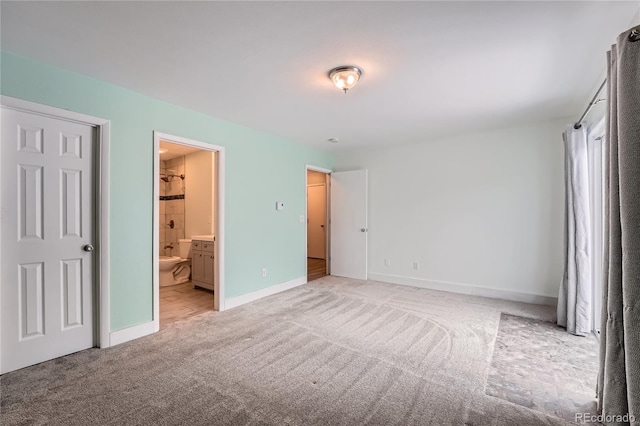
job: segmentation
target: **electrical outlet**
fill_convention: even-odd
[[[266,277],[267,275],[267,269],[265,268],[264,267],[261,271],[261,273],[262,277]]]
[[[413,269],[415,270],[419,270],[420,268],[419,263],[417,262],[413,262]]]
[[[390,265],[390,260],[388,259],[384,259],[384,266],[389,267]]]

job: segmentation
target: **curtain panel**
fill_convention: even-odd
[[[589,162],[587,142],[587,132],[584,125],[577,130],[571,124],[563,134],[565,149],[565,215],[564,238],[564,271],[559,292],[557,311],[557,324],[564,327],[572,334],[584,336],[591,332],[592,291],[593,287],[591,272],[591,259],[590,255],[591,243],[590,199],[589,182]]]
[[[606,150],[608,169],[606,175],[604,272],[599,381],[598,386],[599,409],[605,425],[623,424],[640,425],[640,55],[639,26],[618,36],[617,42],[607,54],[608,67],[607,74],[608,85]]]

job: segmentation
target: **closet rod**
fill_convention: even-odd
[[[582,124],[583,121],[588,114],[590,112],[594,105],[604,100],[605,99],[599,99],[598,97],[602,91],[605,86],[606,82],[606,78],[599,88],[591,101],[582,115],[579,119],[574,125],[574,128],[577,129],[581,128]]]

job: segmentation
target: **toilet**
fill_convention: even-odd
[[[191,239],[179,239],[179,252],[180,256],[159,256],[159,286],[167,286],[184,283],[189,281],[191,273]]]

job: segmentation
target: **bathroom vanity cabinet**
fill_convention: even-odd
[[[202,240],[194,240],[192,242],[192,282],[195,287],[199,287],[211,290],[214,290],[214,241]]]

